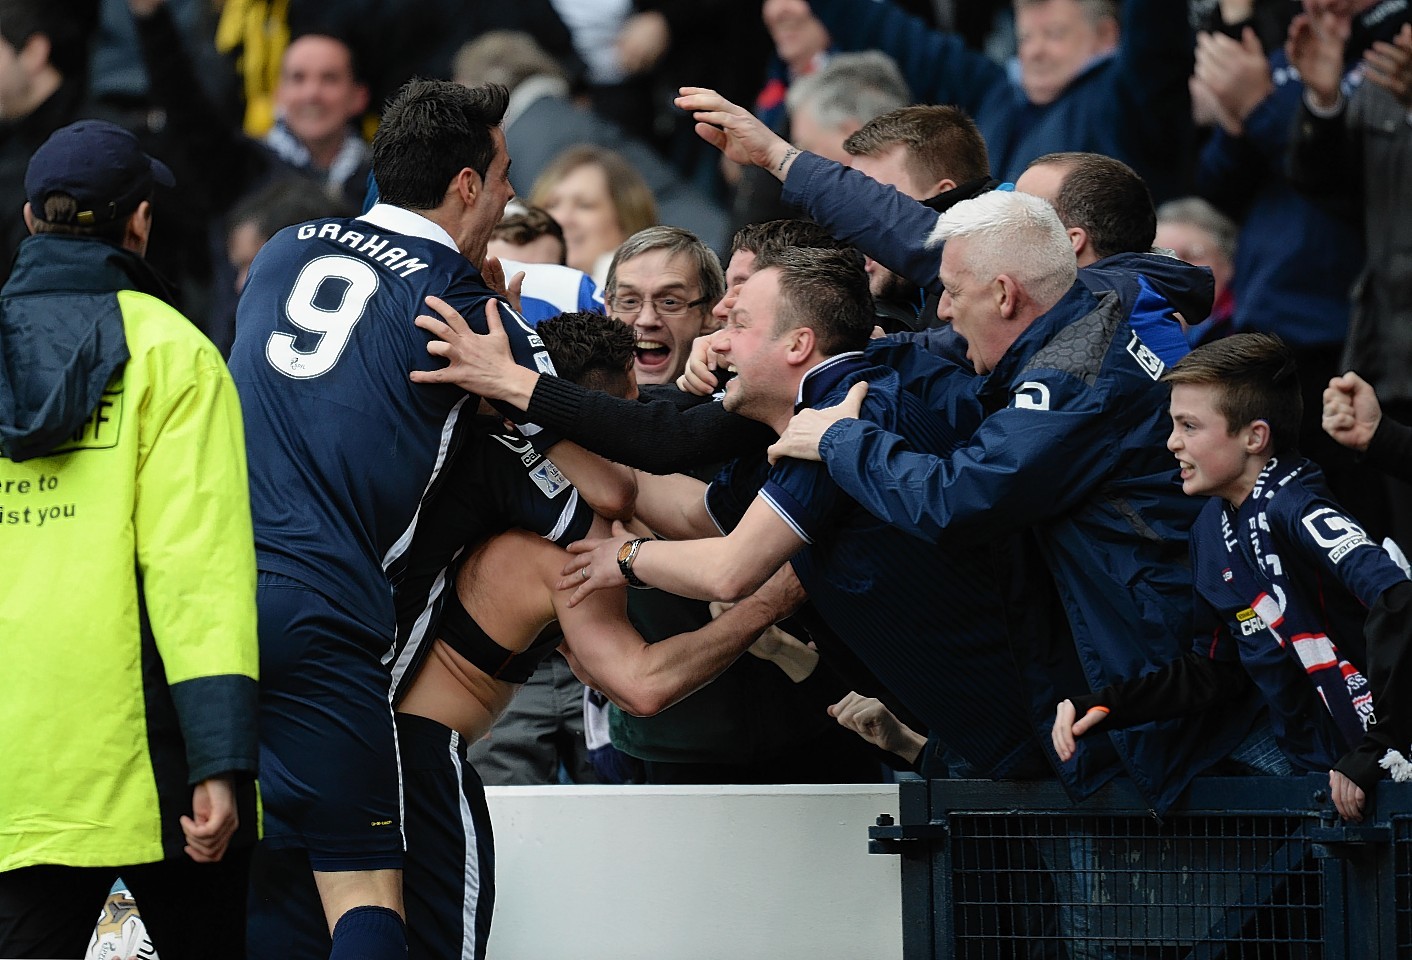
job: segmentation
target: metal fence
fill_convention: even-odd
[[[1382,784],[1363,824],[1343,824],[1328,799],[1326,775],[1295,778],[1202,778],[1191,787],[1179,808],[1157,821],[1128,783],[1114,783],[1080,805],[1072,804],[1056,783],[920,780],[900,783],[898,820],[885,815],[871,831],[873,852],[901,855],[905,960],[1353,960],[1412,959],[1412,784]]]

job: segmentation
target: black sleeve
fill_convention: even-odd
[[[526,412],[534,423],[560,431],[568,438],[605,458],[653,473],[666,474],[733,459],[764,448],[777,437],[763,424],[726,411],[719,402],[707,402],[685,409],[667,400],[633,401],[588,389],[558,377],[540,376]]]
[[[1368,680],[1372,688],[1377,722],[1369,726],[1362,742],[1339,761],[1334,767],[1368,793],[1384,775],[1379,762],[1390,749],[1407,757],[1412,750],[1412,711],[1405,709],[1398,711],[1398,694],[1412,688],[1412,616],[1412,581],[1404,581],[1384,590],[1372,608],[1365,624],[1368,658]]]
[[[1250,685],[1249,677],[1238,661],[1217,661],[1189,651],[1184,657],[1159,670],[1138,678],[1111,685],[1093,694],[1071,698],[1080,718],[1095,706],[1106,706],[1110,712],[1104,726],[1108,729],[1121,729],[1152,721],[1182,717],[1242,695]]]
[[[1373,435],[1366,453],[1367,462],[1383,472],[1407,482],[1412,482],[1412,428],[1384,416]]]
[[[1287,176],[1294,187],[1336,216],[1352,218],[1361,214],[1363,172],[1361,141],[1349,128],[1349,117],[1354,105],[1346,101],[1343,111],[1332,117],[1317,117],[1301,99],[1288,149]]]

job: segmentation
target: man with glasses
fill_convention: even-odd
[[[725,293],[724,275],[716,255],[691,232],[677,227],[657,226],[637,232],[619,248],[608,270],[605,301],[611,315],[632,326],[635,334],[634,365],[639,384],[671,384],[683,372],[695,337],[714,328],[710,310]]]

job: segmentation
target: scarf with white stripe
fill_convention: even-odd
[[[1282,467],[1277,459],[1271,459],[1259,476],[1249,497],[1235,513],[1235,531],[1231,530],[1231,510],[1223,511],[1222,525],[1233,585],[1242,597],[1250,598],[1250,606],[1263,622],[1267,633],[1309,676],[1350,750],[1363,740],[1367,726],[1374,721],[1371,687],[1361,671],[1342,656],[1322,627],[1322,619],[1291,582],[1271,540],[1269,520],[1266,511],[1271,499],[1285,484],[1301,476],[1309,462],[1301,459],[1291,467]]]

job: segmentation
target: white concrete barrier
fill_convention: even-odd
[[[489,951],[491,960],[864,960],[898,960],[902,954],[899,858],[867,854],[867,829],[881,812],[897,815],[896,785],[638,787],[574,786],[487,788],[497,853],[497,897]]]

